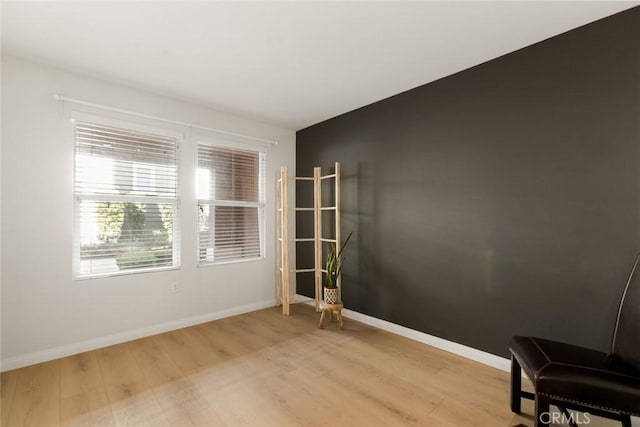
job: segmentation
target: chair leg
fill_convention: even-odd
[[[564,415],[565,419],[569,420],[569,426],[572,427],[578,427],[578,426],[571,416],[571,414],[564,406],[560,406],[556,405],[562,414]]]
[[[535,396],[535,427],[550,426],[550,401],[549,397],[537,394]]]
[[[522,378],[521,367],[515,357],[512,354],[511,359],[511,393],[510,397],[511,407],[512,412],[519,414],[521,413],[521,388]]]
[[[631,419],[630,416],[626,415],[627,416],[623,415],[622,422],[622,427],[632,427]]]

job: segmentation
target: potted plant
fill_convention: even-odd
[[[342,254],[352,236],[350,232],[338,251],[336,243],[330,243],[330,249],[327,255],[326,264],[326,279],[324,287],[324,301],[328,304],[336,304],[338,301],[338,294],[337,281],[342,269],[344,258],[342,258]]]

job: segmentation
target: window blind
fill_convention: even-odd
[[[77,277],[130,272],[178,266],[177,228],[173,225],[177,212],[177,172],[178,140],[173,137],[87,122],[75,122],[75,210],[74,225],[75,231],[74,272]]]
[[[258,258],[263,256],[264,181],[264,153],[244,150],[198,144],[197,192],[199,212],[199,263],[204,264],[215,262]]]

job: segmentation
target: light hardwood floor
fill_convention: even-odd
[[[1,426],[8,426],[339,426],[532,426],[532,405],[525,401],[523,417],[512,415],[508,402],[508,374],[431,347],[346,319],[344,329],[340,331],[334,321],[321,330],[316,327],[320,315],[308,306],[299,304],[291,306],[292,316],[281,316],[279,308],[271,308],[150,337],[4,373],[1,378]],[[590,426],[613,425],[594,419]]]

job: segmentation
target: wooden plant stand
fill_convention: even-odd
[[[342,310],[344,308],[342,303],[328,304],[323,301],[319,306],[321,313],[319,324],[319,328],[322,329],[323,327],[324,316],[328,311],[330,321],[333,321],[333,313],[336,313],[336,317],[338,321],[340,329],[343,329],[343,325]]]

